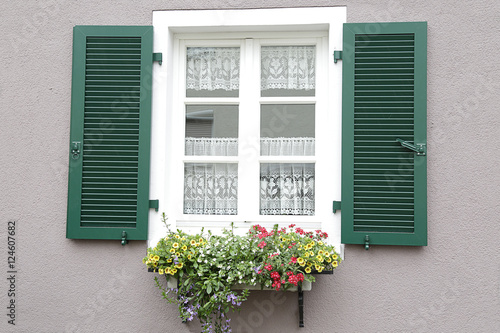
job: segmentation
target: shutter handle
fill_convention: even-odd
[[[426,154],[426,144],[415,144],[415,145],[407,141],[397,138],[396,141],[398,142],[404,147],[416,152],[418,156],[425,156]]]
[[[80,149],[81,143],[76,141],[73,141],[71,145],[71,150],[72,158],[74,159],[78,159],[80,154]]]

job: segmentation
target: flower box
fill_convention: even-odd
[[[250,290],[294,291],[298,293],[299,319],[299,326],[303,328],[304,291],[310,291],[315,280],[313,274],[331,274],[341,260],[334,248],[326,242],[327,234],[319,230],[306,232],[292,224],[287,228],[279,229],[277,225],[270,231],[258,225],[252,226],[246,236],[235,235],[232,228],[224,231],[222,236],[202,233],[191,235],[181,231],[173,232],[168,229],[167,235],[159,241],[155,248],[148,248],[148,255],[142,260],[150,269],[168,277],[166,287],[155,278],[156,283],[165,299],[178,305],[180,317],[184,321],[190,321],[196,317],[200,320],[204,332],[210,332],[215,326],[217,332],[229,332],[230,328],[226,313],[230,310],[239,310],[241,303],[247,299]]]

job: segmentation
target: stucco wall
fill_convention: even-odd
[[[347,5],[348,22],[387,21],[428,21],[428,246],[420,248],[374,246],[367,252],[360,246],[345,246],[345,260],[333,276],[320,276],[312,291],[305,294],[305,328],[298,329],[296,295],[290,293],[274,298],[270,292],[255,292],[244,306],[241,314],[233,317],[233,327],[239,332],[490,332],[500,331],[499,181],[499,113],[497,92],[499,88],[499,2],[494,0],[462,1],[392,1],[264,0],[79,1],[73,0],[29,1],[2,2],[0,14],[1,68],[0,93],[0,250],[2,257],[0,276],[0,332],[198,332],[196,325],[181,325],[174,308],[160,299],[159,293],[141,261],[146,249],[146,242],[134,241],[123,248],[118,241],[78,241],[65,239],[66,216],[68,148],[70,109],[72,26],[79,24],[151,24],[153,9],[248,8]],[[9,220],[17,220],[16,327],[7,324],[7,224]]]

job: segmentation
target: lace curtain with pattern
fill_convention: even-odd
[[[260,215],[314,215],[314,172],[315,168],[313,163],[262,163],[260,171]],[[184,214],[220,215],[237,215],[237,201],[238,165],[234,163],[186,163],[184,170]],[[262,48],[261,89],[303,89],[307,90],[315,88],[315,46],[267,46]],[[186,81],[187,89],[202,90],[239,90],[240,48],[212,47],[187,48],[187,70]],[[310,137],[276,138],[260,138],[261,156],[314,156],[315,139]],[[238,138],[200,138],[186,137],[185,142],[185,156],[236,156],[238,152]]]

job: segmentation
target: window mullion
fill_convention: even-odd
[[[246,220],[255,220],[258,216],[259,192],[259,171],[258,167],[259,143],[259,101],[258,97],[259,91],[259,81],[258,60],[254,55],[259,53],[256,49],[258,44],[254,39],[245,39],[242,44],[242,53],[240,79],[240,96],[239,145],[239,185],[238,190],[239,212],[240,216],[244,216]]]

